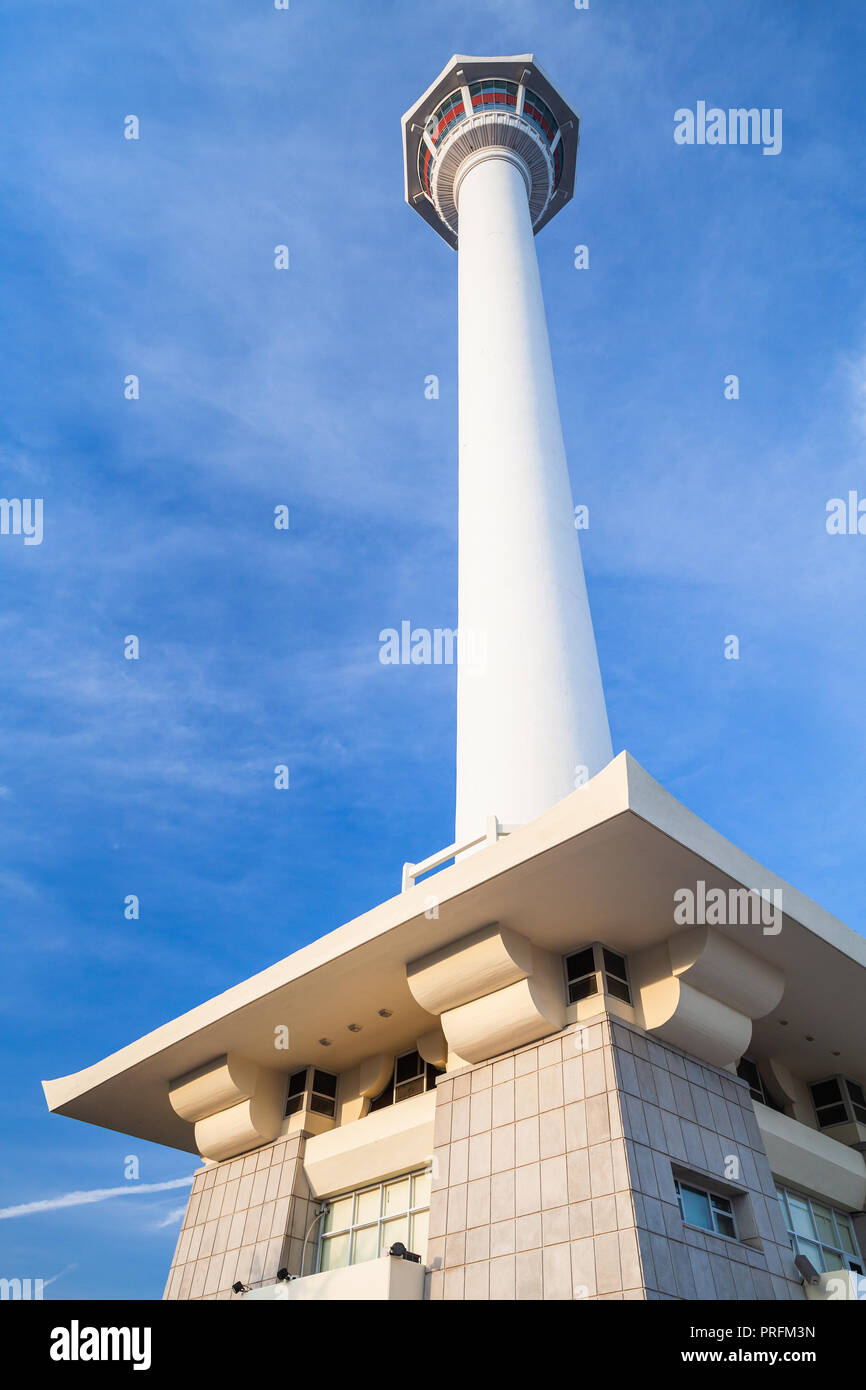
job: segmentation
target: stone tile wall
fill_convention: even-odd
[[[304,1135],[291,1135],[238,1158],[205,1167],[197,1172],[164,1294],[168,1300],[226,1299],[232,1297],[231,1289],[236,1280],[250,1286],[274,1279],[279,1268],[286,1266],[290,1273],[301,1273],[301,1256],[304,1237],[317,1211],[303,1172]],[[305,1273],[312,1272],[316,1233],[315,1229],[305,1251]]]
[[[747,1084],[729,1072],[710,1067],[615,1020],[611,1026],[614,1061],[647,1298],[701,1300],[802,1299],[803,1295]],[[735,1205],[741,1235],[750,1235],[749,1242],[713,1235],[685,1224],[679,1216],[671,1168],[678,1165],[699,1180],[729,1183],[742,1191],[746,1200]]]
[[[599,1021],[571,1027],[558,1036],[439,1080],[428,1257],[430,1299],[689,1299],[802,1297],[746,1085],[728,1073],[708,1068],[646,1037],[641,1031],[604,1016]],[[729,1157],[738,1159],[738,1183],[752,1205],[759,1248],[685,1227],[676,1208],[672,1164],[680,1164],[695,1175],[722,1178]]]

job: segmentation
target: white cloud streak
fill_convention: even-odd
[[[7,1219],[29,1215],[47,1211],[99,1202],[127,1195],[158,1192],[191,1185],[194,1174],[186,1177],[153,1184],[130,1184],[115,1188],[74,1191],[60,1196],[0,1209],[0,1219]]]

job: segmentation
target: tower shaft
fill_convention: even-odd
[[[527,823],[572,791],[583,775],[594,776],[613,754],[574,516],[529,206],[530,173],[516,151],[492,144],[466,157],[453,182],[459,218],[459,573],[458,618],[461,658],[458,670],[456,842],[477,836],[491,813],[505,823]]]

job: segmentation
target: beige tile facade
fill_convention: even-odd
[[[732,1075],[699,1064],[626,1024],[606,1018],[569,1029],[554,1038],[442,1079],[437,1088],[436,1140],[428,1255],[430,1299],[741,1299],[802,1297],[747,1087]],[[712,1180],[731,1174],[731,1158],[756,1228],[753,1243],[729,1240],[686,1227],[678,1215],[672,1165]]]
[[[282,1138],[247,1155],[203,1168],[196,1175],[164,1294],[166,1300],[230,1299],[232,1286],[237,1280],[249,1286],[273,1280],[279,1268],[286,1266],[290,1273],[300,1273],[304,1238],[317,1212],[303,1172],[305,1134]],[[315,1230],[307,1244],[304,1273],[311,1273],[316,1234]]]

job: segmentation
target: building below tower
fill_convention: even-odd
[[[860,937],[708,828],[625,755],[529,825],[503,835],[261,973],[81,1072],[44,1084],[51,1110],[201,1156],[165,1292],[170,1300],[804,1299],[858,1296],[866,1241],[866,1047],[862,1027],[866,948]]]

